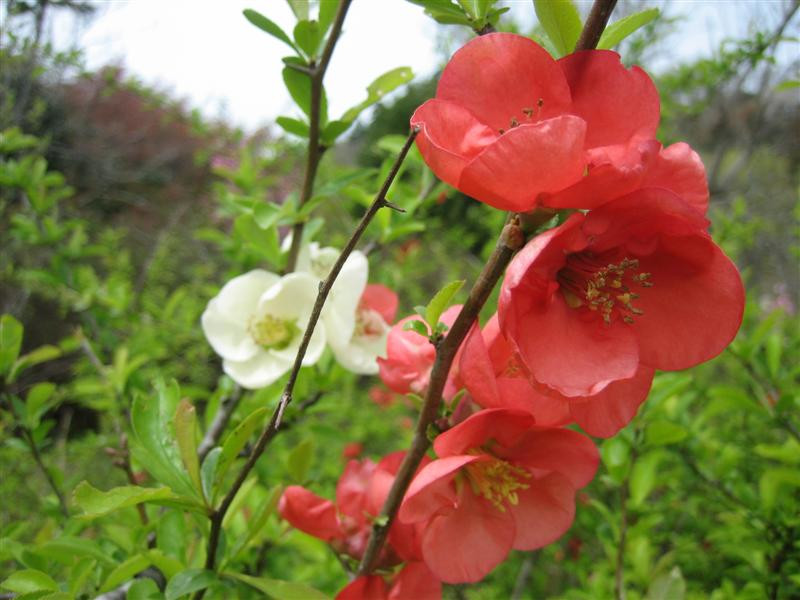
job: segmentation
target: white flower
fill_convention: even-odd
[[[307,273],[294,273],[281,277],[268,271],[257,269],[230,280],[208,304],[201,318],[203,331],[210,344],[223,359],[223,370],[241,386],[250,389],[264,387],[274,382],[290,369],[293,363],[317,295],[318,282]],[[326,336],[324,328],[316,327],[302,362],[304,366],[315,364],[324,349]]]
[[[355,373],[368,375],[377,374],[379,369],[377,361],[378,357],[386,358],[387,335],[391,328],[390,323],[385,319],[392,320],[397,306],[397,296],[390,289],[378,284],[367,285],[356,311],[356,324],[352,336],[343,344],[330,340],[330,344],[337,360],[343,367]]]

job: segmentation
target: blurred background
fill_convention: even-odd
[[[62,579],[73,577],[83,541],[67,553],[57,540],[95,540],[96,549],[119,563],[152,532],[165,553],[190,566],[197,555],[178,510],[167,511],[165,531],[141,526],[134,511],[117,524],[75,521],[70,491],[83,479],[102,489],[131,482],[149,484],[145,472],[125,457],[128,408],[136,394],[151,394],[154,380],[174,378],[208,424],[220,404],[235,396],[239,415],[275,401],[279,386],[243,395],[222,372],[199,327],[199,316],[225,280],[255,267],[281,269],[279,242],[288,222],[264,219],[255,205],[287,206],[296,201],[303,175],[305,142],[275,118],[301,116],[280,75],[286,48],[245,21],[241,9],[256,8],[290,31],[295,16],[284,2],[84,2],[73,0],[3,0],[0,6],[0,314],[10,314],[21,324],[21,350],[5,367],[0,404],[0,540],[0,576],[29,567]],[[580,499],[576,524],[562,540],[536,553],[516,553],[481,584],[447,587],[446,598],[797,598],[800,594],[800,327],[797,315],[800,287],[800,54],[797,0],[739,2],[620,0],[612,20],[652,8],[661,13],[617,48],[626,64],[639,64],[652,75],[661,93],[662,115],[659,138],[665,144],[685,140],[702,155],[710,181],[712,234],[742,270],[748,292],[745,322],[736,342],[716,360],[688,372],[661,374],[640,414],[620,435],[600,443],[604,465]],[[308,228],[322,245],[342,245],[405,137],[413,109],[435,93],[437,73],[455,49],[472,35],[467,28],[437,24],[415,3],[355,0],[325,81],[330,113],[335,116],[363,100],[368,84],[390,68],[410,66],[416,76],[367,110],[325,155],[317,182],[318,202]],[[494,244],[504,216],[435,181],[414,153],[389,197],[409,213],[381,215],[365,237],[371,279],[398,290],[401,318],[453,278],[473,280]],[[400,448],[409,437],[414,408],[381,387],[377,378],[355,378],[328,360],[302,376],[297,395],[317,398],[257,469],[261,481],[251,501],[257,505],[277,481],[297,480],[330,497],[343,464],[342,451],[374,457]],[[332,594],[347,581],[345,573],[326,547],[270,517],[237,559],[245,571],[301,580]],[[542,36],[531,2],[509,2],[498,29]],[[74,594],[86,598],[112,567],[98,564]],[[313,458],[301,474],[292,467],[292,451],[304,443]],[[184,542],[167,542],[182,530]],[[584,17],[591,3],[577,2]],[[244,516],[230,526],[247,528]]]

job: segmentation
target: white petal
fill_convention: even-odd
[[[389,329],[388,325],[383,335],[355,336],[350,343],[342,347],[331,346],[337,360],[345,369],[358,374],[372,375],[378,373],[377,358],[386,356],[386,342]]]
[[[302,245],[298,254],[295,266],[295,272],[303,272],[310,273],[311,265],[310,250],[308,245]],[[281,251],[287,254],[291,246],[293,236],[291,231],[283,240],[281,244]],[[312,246],[317,246],[317,243],[312,243]]]
[[[210,300],[201,318],[201,326],[208,341],[216,353],[226,359],[241,361],[250,359],[258,352],[259,348],[247,330],[247,324],[238,318],[232,318],[220,308],[219,297]]]
[[[347,259],[329,295],[323,315],[329,342],[341,346],[348,343],[355,330],[356,312],[362,295],[367,283],[368,273],[368,262],[366,256],[359,251],[354,251]]]
[[[265,293],[261,297],[258,303],[257,316],[262,317],[266,315],[286,319],[298,319],[297,326],[303,329],[312,310],[317,296],[319,282],[311,276],[305,273],[292,273],[283,277]]]
[[[248,389],[255,389],[268,386],[278,379],[290,369],[293,361],[277,356],[273,352],[260,350],[252,359],[245,361],[239,361],[223,360],[223,368],[225,373],[241,386]]]
[[[281,279],[279,275],[260,269],[256,269],[232,279],[224,285],[216,297],[221,311],[230,319],[240,319],[245,325],[249,318],[255,313],[261,296]]]

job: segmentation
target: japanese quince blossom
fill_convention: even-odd
[[[354,373],[369,375],[378,374],[377,357],[386,357],[387,337],[396,314],[398,303],[397,295],[388,287],[378,284],[367,284],[355,312],[355,329],[346,344],[340,344],[340,340],[330,340],[331,347],[338,362],[344,367]]]
[[[569,397],[535,381],[524,364],[500,331],[496,313],[481,330],[475,325],[468,334],[460,354],[459,380],[476,402],[484,408],[509,408],[525,410],[533,414],[537,425],[560,426],[575,422],[588,434],[600,437],[611,437],[630,421],[649,392],[654,372],[652,368],[640,365],[634,377],[613,382],[595,395],[587,396]]]
[[[409,562],[397,573],[391,576],[388,583],[384,577],[379,575],[373,575],[358,577],[339,592],[335,600],[440,600],[442,596],[441,589],[441,583],[422,562]]]
[[[572,430],[536,426],[534,417],[529,412],[507,409],[489,409],[478,412],[436,438],[434,448],[439,458],[422,468],[411,483],[398,514],[400,522],[410,524],[426,524],[422,532],[422,558],[437,578],[449,583],[472,582],[480,580],[505,558],[511,549],[534,550],[555,541],[572,525],[575,509],[575,493],[593,478],[598,464],[598,452],[589,439]]]
[[[425,160],[438,177],[468,195],[502,210],[527,211],[541,205],[559,208],[591,208],[639,187],[665,185],[693,204],[704,205],[708,196],[704,169],[698,156],[685,144],[676,144],[665,149],[654,138],[661,113],[658,92],[650,78],[638,67],[626,69],[615,52],[600,50],[579,51],[556,61],[545,50],[526,37],[505,33],[495,33],[475,38],[455,53],[439,79],[436,96],[418,108],[410,122],[421,129],[416,142]]]
[[[295,273],[282,276],[263,270],[257,269],[229,280],[216,296],[210,300],[201,318],[202,329],[211,346],[223,359],[223,370],[243,388],[254,389],[270,385],[289,370],[293,364],[316,298],[318,284],[316,279],[305,273]],[[325,331],[318,327],[312,335],[302,365],[313,365],[323,352],[325,344]]]
[[[387,387],[396,393],[405,394],[409,393],[422,394],[428,386],[431,371],[436,355],[435,347],[431,344],[428,338],[412,330],[405,330],[405,324],[411,321],[422,321],[418,315],[412,315],[401,320],[391,328],[388,334],[386,357],[378,359],[380,377]],[[462,306],[456,305],[445,310],[440,317],[440,321],[451,327]],[[449,379],[445,391],[445,396],[450,397],[455,391]]]
[[[740,325],[744,306],[744,291],[738,270],[707,233],[708,221],[701,212],[672,192],[659,188],[648,188],[623,196],[585,214],[575,212],[565,223],[532,239],[509,264],[501,289],[498,307],[500,329],[535,380],[569,397],[594,396],[614,383],[643,377],[642,369],[682,370],[715,357],[732,341]]]
[[[335,504],[300,486],[293,485],[286,488],[279,502],[279,514],[297,529],[329,543],[336,552],[358,560],[362,557],[370,534],[374,518],[379,514],[405,453],[396,452],[386,456],[377,464],[368,459],[360,461],[349,460],[337,484]],[[390,529],[387,543],[376,564],[381,567],[390,567],[405,561],[417,561],[421,560],[420,539],[420,527],[395,522]]]

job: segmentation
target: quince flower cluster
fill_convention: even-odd
[[[325,278],[339,255],[338,250],[313,243],[301,249],[295,272],[282,276],[258,268],[234,278],[225,284],[217,296],[210,300],[201,318],[204,334],[213,348],[223,359],[223,369],[235,382],[247,389],[257,389],[271,384],[289,371],[293,364],[317,296],[319,282]],[[315,328],[302,363],[304,367],[318,362],[327,343],[340,365],[357,374],[374,374],[378,372],[377,358],[385,354],[386,338],[397,308],[397,295],[390,289],[378,284],[368,284],[368,260],[362,252],[354,251],[347,259],[331,291],[321,316],[321,326]]]
[[[557,61],[530,39],[499,32],[473,39],[454,55],[439,79],[436,97],[418,108],[411,120],[423,158],[438,177],[469,196],[499,209],[522,213],[544,208],[560,212],[560,224],[532,238],[507,267],[495,313],[482,328],[476,321],[458,352],[444,389],[448,417],[436,421],[435,458],[426,457],[405,494],[380,562],[384,575],[361,576],[340,592],[340,598],[439,597],[435,584],[480,581],[514,549],[532,550],[554,542],[568,530],[574,518],[576,492],[592,481],[598,465],[598,452],[589,437],[565,426],[575,424],[591,436],[612,437],[633,418],[649,391],[655,370],[682,370],[713,358],[732,341],[741,323],[745,295],[738,269],[708,235],[708,188],[701,158],[684,142],[665,147],[655,138],[661,112],[658,93],[649,76],[639,68],[625,68],[614,51],[577,51]],[[373,473],[363,487],[370,503],[353,526],[352,509],[340,499],[335,505],[290,487],[283,496],[281,514],[295,526],[330,542],[334,549],[357,559],[363,554],[364,537],[394,474],[391,468],[369,467]],[[402,320],[389,331],[386,356],[379,359],[381,380],[395,393],[425,394],[437,351],[429,339],[405,327],[414,316]],[[313,506],[325,506],[330,533],[310,521]],[[398,590],[404,585],[422,585],[425,572],[430,574],[429,587],[403,597]],[[450,326],[461,307],[451,307],[440,320]],[[339,487],[354,468],[349,465]]]

